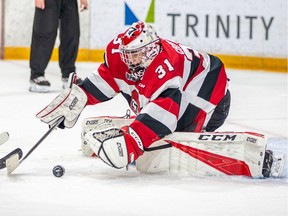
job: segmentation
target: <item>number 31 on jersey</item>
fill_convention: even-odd
[[[162,65],[160,65],[156,68],[155,72],[158,74],[158,78],[161,79],[165,76],[167,72],[166,71]],[[166,60],[165,58],[164,63],[168,70],[170,72],[174,71],[174,68],[171,64],[167,58]]]

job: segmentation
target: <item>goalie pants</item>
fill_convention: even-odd
[[[75,72],[75,62],[77,57],[79,44],[80,30],[78,6],[77,0],[50,0],[45,2],[45,9],[43,10],[36,7],[35,11],[32,36],[31,51],[30,56],[31,80],[40,76],[44,76],[44,72],[48,64],[51,57],[57,35],[58,27],[59,26],[60,39],[59,54],[59,64],[63,78],[67,78],[71,72]]]
[[[230,92],[228,89],[224,97],[216,107],[211,117],[206,126],[205,131],[209,132],[213,132],[214,131],[221,126],[222,126],[227,117],[229,113],[231,98]]]

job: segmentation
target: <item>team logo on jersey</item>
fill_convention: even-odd
[[[134,23],[135,22],[139,21],[138,17],[135,14],[132,10],[127,3],[126,1],[125,4],[125,25],[130,25]],[[151,1],[148,12],[146,16],[145,22],[150,23],[154,23],[154,15],[155,17],[154,10],[155,0],[151,0]],[[140,19],[143,20],[145,19]]]
[[[131,96],[130,108],[132,109],[134,113],[138,114],[140,112],[140,108],[139,95],[137,91],[135,90],[133,90]]]

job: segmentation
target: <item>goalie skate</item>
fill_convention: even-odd
[[[284,154],[278,155],[274,155],[272,151],[270,150],[266,150],[264,160],[262,173],[265,178],[269,178],[270,177],[274,178],[278,178],[282,176],[283,171],[286,160],[286,155]]]

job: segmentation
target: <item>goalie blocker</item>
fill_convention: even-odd
[[[148,149],[144,149],[144,154],[136,160],[136,166],[137,170],[144,173],[161,173],[184,174],[195,176],[214,176],[237,175],[245,176],[254,178],[273,177],[280,177],[283,169],[286,157],[285,155],[274,157],[272,150],[266,150],[267,138],[263,135],[251,132],[206,132],[202,133],[184,132],[175,132],[154,143]],[[97,133],[101,132],[102,139],[111,138],[111,128],[120,128],[131,123],[134,119],[132,118],[104,117],[84,118],[82,125],[82,144],[81,148],[83,153],[88,156],[97,156],[91,148],[86,136],[88,132],[93,133]]]

